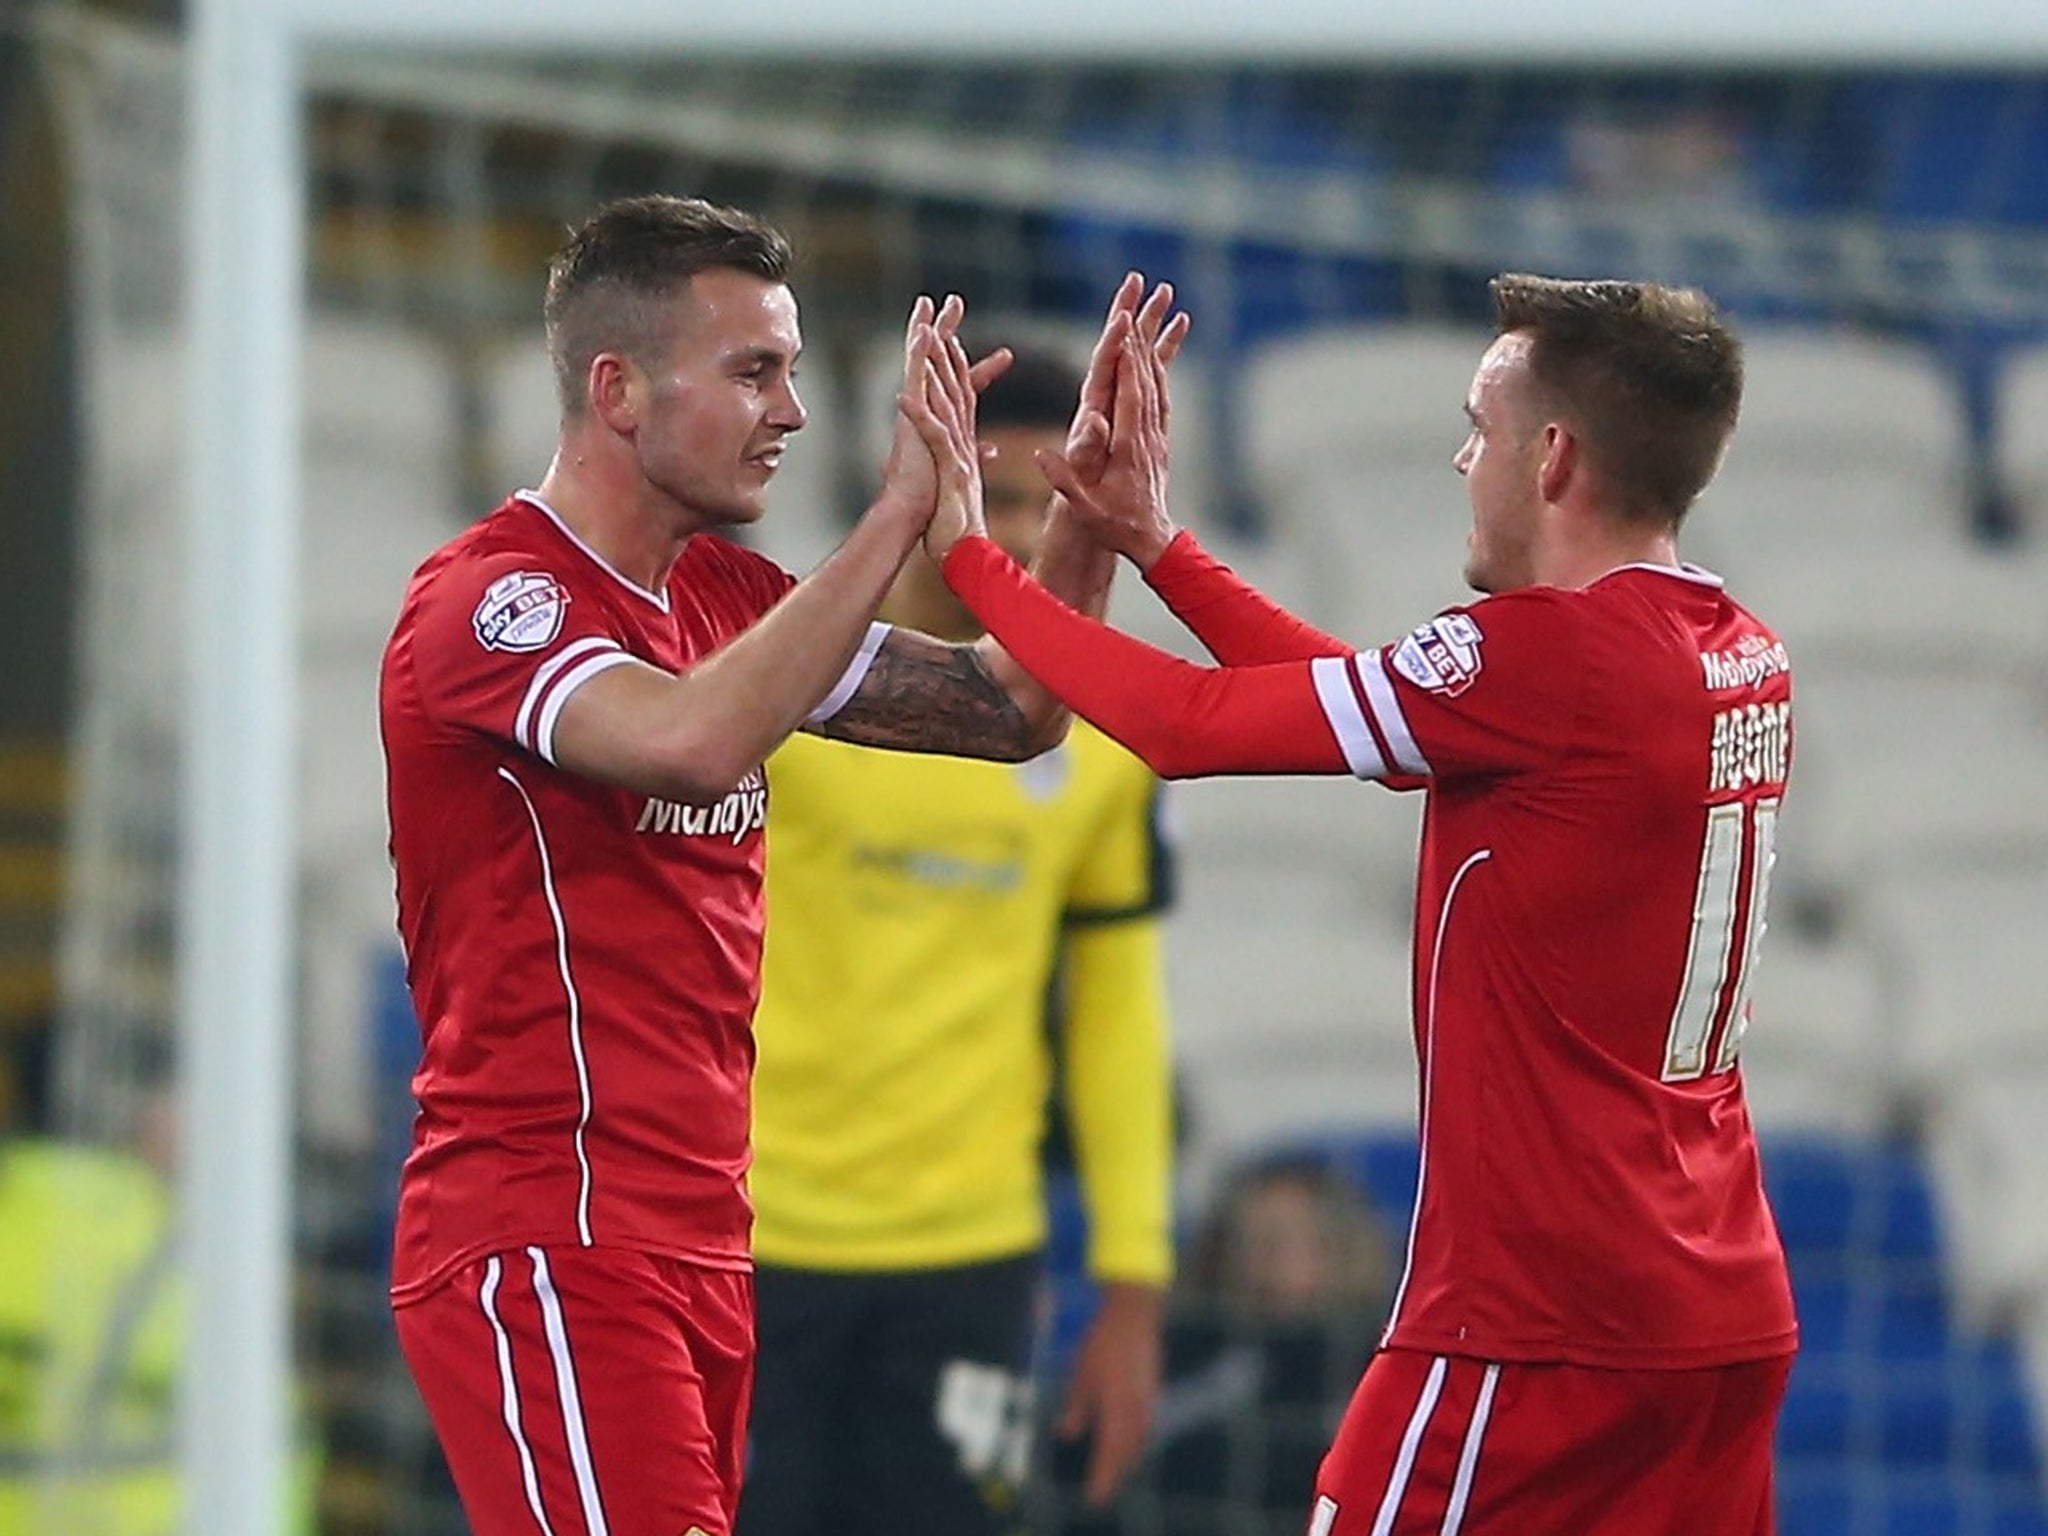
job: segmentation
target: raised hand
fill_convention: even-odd
[[[910,420],[899,411],[883,473],[883,498],[896,502],[922,526],[936,505],[938,485],[932,457]],[[942,352],[947,345],[958,347],[958,331],[965,314],[965,302],[957,295],[950,295],[936,308],[930,297],[921,295],[913,304],[905,329],[903,393],[921,392],[930,352],[921,348],[920,338],[928,335]],[[971,394],[977,394],[1009,368],[1013,354],[1005,347],[966,367],[966,376]]]
[[[1083,483],[1094,484],[1106,468],[1115,391],[1115,376],[1125,337],[1134,334],[1169,366],[1188,334],[1189,316],[1172,310],[1173,287],[1163,282],[1148,294],[1142,273],[1129,272],[1113,296],[1102,328],[1092,350],[1063,453]]]
[[[928,462],[935,484],[934,510],[925,527],[924,543],[933,560],[941,560],[961,537],[985,534],[979,445],[976,433],[977,376],[955,331],[942,332],[935,323],[914,329],[904,390],[898,400],[899,418],[914,433]]]
[[[1119,290],[1095,353],[1066,451],[1039,454],[1038,465],[1065,503],[1065,512],[1101,543],[1149,570],[1176,533],[1167,505],[1169,404],[1166,372],[1188,333],[1188,316],[1172,311],[1172,286],[1162,283],[1138,305],[1143,279],[1133,273]],[[1092,414],[1102,400],[1107,375],[1106,418],[1098,428]]]

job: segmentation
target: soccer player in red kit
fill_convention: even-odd
[[[544,313],[563,415],[548,475],[430,556],[411,582],[382,666],[381,707],[401,933],[423,1038],[412,1151],[402,1175],[392,1291],[400,1341],[444,1448],[473,1531],[586,1536],[727,1536],[737,1502],[754,1344],[747,1194],[751,1030],[762,942],[763,758],[794,728],[871,744],[1023,760],[1059,737],[1065,713],[991,642],[954,645],[870,621],[935,505],[933,461],[904,423],[878,498],[835,553],[803,582],[716,532],[751,522],[803,408],[793,385],[800,338],[783,237],[750,215],[694,200],[647,196],[607,205],[575,233],[551,265]],[[1052,588],[1099,612],[1115,558],[1055,513],[1037,569]],[[1158,344],[1163,301],[1140,307],[1135,279],[1119,293],[1076,418],[1075,446],[1100,431],[1118,339],[1135,326]],[[906,365],[920,369],[960,322],[962,305],[914,309]]]
[[[1016,660],[1162,774],[1343,773],[1425,791],[1412,982],[1423,1159],[1408,1261],[1381,1350],[1365,1374],[1317,1478],[1311,1536],[1752,1536],[1773,1531],[1771,1440],[1797,1337],[1788,1276],[1744,1099],[1738,1054],[1791,748],[1790,677],[1784,646],[1710,574],[1678,560],[1676,530],[1733,432],[1741,391],[1740,345],[1701,294],[1646,285],[1506,276],[1493,281],[1499,333],[1479,364],[1466,405],[1471,430],[1455,460],[1473,508],[1465,578],[1482,596],[1380,647],[1354,648],[1279,610],[1173,528],[1165,512],[1164,374],[1129,348],[1116,380],[1109,470],[1092,492],[1046,464],[1098,537],[1127,555],[1222,665],[1199,668],[1064,608],[979,533],[976,468],[958,419],[966,366],[954,348],[909,405],[941,472],[940,508],[926,536],[949,581]]]

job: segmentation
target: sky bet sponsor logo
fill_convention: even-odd
[[[767,787],[764,773],[758,768],[747,775],[736,789],[711,806],[695,806],[657,798],[647,799],[635,828],[637,832],[702,837],[728,837],[735,845],[765,825],[767,810]]]
[[[1400,642],[1392,654],[1392,665],[1404,677],[1417,686],[1452,697],[1460,695],[1477,679],[1483,664],[1479,648],[1484,637],[1477,623],[1466,613],[1447,613],[1421,626]]]
[[[472,617],[477,638],[486,648],[514,652],[533,652],[548,646],[560,632],[569,593],[547,573],[519,571],[492,582]]]

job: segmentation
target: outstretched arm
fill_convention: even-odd
[[[1165,604],[1220,663],[1251,665],[1350,653],[1348,645],[1285,611],[1199,547],[1192,535],[1175,527],[1167,502],[1170,404],[1166,361],[1154,350],[1126,345],[1117,357],[1110,425],[1112,449],[1100,474],[1092,476],[1070,455],[1047,454],[1040,460],[1043,471],[1060,492],[1070,520],[1101,545],[1130,558]]]
[[[1180,530],[1144,577],[1148,585],[1216,660],[1230,667],[1351,654],[1354,647],[1287,611],[1199,545],[1191,532]]]
[[[855,693],[819,730],[821,734],[870,745],[1008,760],[1028,758],[1056,744],[1066,730],[1067,708],[990,636],[959,645],[900,629],[893,630]],[[1143,279],[1133,272],[1117,290],[1094,348],[1060,462],[1077,488],[1093,485],[1103,474],[1111,454],[1109,422],[1122,354],[1130,344],[1166,367],[1187,333],[1187,318],[1172,311],[1172,287],[1162,284],[1147,294]],[[1099,617],[1106,609],[1116,558],[1073,519],[1063,496],[1055,494],[1032,574],[1073,609]],[[956,392],[963,431],[974,441],[974,393],[964,351],[951,338],[932,360],[929,387]],[[979,451],[969,461],[979,528]]]
[[[907,390],[900,405],[931,452],[939,491],[926,546],[945,549],[942,571],[948,583],[1015,660],[1060,698],[1169,778],[1233,772],[1346,772],[1348,763],[1322,709],[1322,694],[1345,682],[1338,658],[1246,668],[1202,669],[1063,606],[984,535],[977,445],[972,433],[970,395],[957,368],[944,376],[934,370],[923,391]]]
[[[984,537],[968,537],[955,544],[942,569],[949,584],[1013,657],[1076,711],[1123,744],[1164,777],[1181,778],[1228,773],[1343,773],[1350,770],[1320,701],[1327,682],[1315,670],[1323,665],[1342,686],[1342,662],[1300,660],[1257,667],[1199,667],[1066,608],[1036,584],[1005,552]]]

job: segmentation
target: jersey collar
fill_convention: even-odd
[[[671,611],[667,593],[655,594],[620,572],[570,528],[566,521],[532,489],[520,489],[514,493],[514,499],[525,502],[541,512],[552,522],[562,535],[612,579],[636,597],[652,605],[665,614]]]
[[[1620,566],[1600,575],[1591,586],[1623,572],[1640,571],[1681,580],[1713,589],[1725,588],[1724,578],[1697,565],[1685,563],[1675,566],[1646,562],[1634,562]]]

